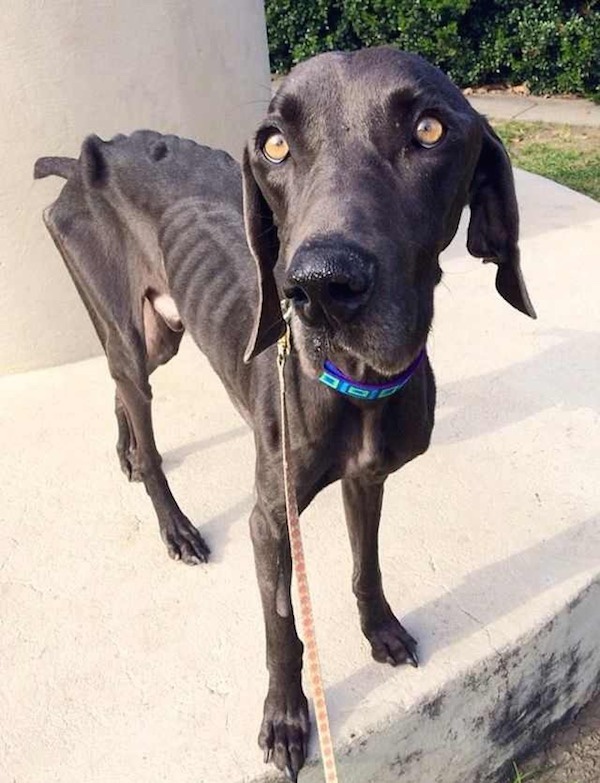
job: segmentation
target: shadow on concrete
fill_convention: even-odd
[[[438,389],[438,408],[434,433],[434,445],[460,442],[506,427],[549,408],[572,410],[584,408],[600,411],[600,397],[597,384],[597,359],[600,355],[600,333],[557,329],[542,333],[551,338],[558,338],[563,341],[542,350],[533,358],[493,372],[442,385]]]
[[[597,201],[560,184],[533,173],[522,170],[516,170],[517,195],[520,215],[519,238],[520,244],[530,239],[588,224],[596,224],[600,218],[600,206]],[[462,258],[472,259],[474,264],[481,263],[480,259],[470,256],[467,250],[467,228],[470,216],[469,208],[465,208],[456,236],[441,256],[443,268],[450,269],[447,263]],[[533,259],[524,257],[525,269]]]
[[[485,566],[467,575],[461,583],[436,599],[403,616],[399,614],[401,597],[390,593],[387,597],[407,628],[418,639],[423,637],[419,647],[420,673],[426,673],[427,662],[434,654],[479,631],[538,595],[574,577],[593,566],[600,566],[600,514],[571,527],[554,537],[497,562]],[[397,676],[392,668],[386,669],[379,664],[371,662],[326,690],[334,703],[339,697],[346,713],[357,709],[365,698],[387,678]],[[436,624],[440,618],[444,618],[439,634],[428,633],[425,640],[423,630]],[[497,642],[498,649],[501,653],[502,643]]]
[[[249,493],[225,511],[201,524],[199,528],[206,539],[211,549],[210,563],[219,563],[226,559],[226,548],[230,537],[229,533],[234,524],[238,522],[247,523],[251,511],[254,505],[254,497]],[[248,531],[248,547],[251,547],[250,535]]]
[[[489,564],[468,574],[461,583],[433,601],[403,617],[409,629],[418,631],[432,622],[432,618],[444,617],[444,632],[437,636],[431,648],[422,650],[421,655],[424,662],[436,651],[453,644],[485,626],[491,624],[546,591],[600,564],[600,514],[572,526],[553,537],[495,563]]]
[[[187,457],[200,451],[217,446],[243,436],[250,432],[249,428],[245,426],[240,426],[234,428],[207,438],[190,442],[176,448],[163,453],[163,467],[166,472],[182,464]]]

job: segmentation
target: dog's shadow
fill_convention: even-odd
[[[192,518],[197,522],[198,528],[207,541],[211,549],[210,563],[219,563],[226,559],[226,551],[230,532],[232,527],[248,518],[253,506],[253,495],[249,492],[240,499],[217,515],[207,519],[193,514]],[[244,425],[240,425],[208,437],[189,442],[163,453],[163,467],[166,474],[180,466],[186,459],[199,452],[208,450],[248,435],[250,429]]]
[[[600,410],[600,398],[594,380],[600,354],[600,335],[592,332],[556,329],[542,333],[549,344],[529,360],[515,363],[506,368],[459,381],[440,384],[438,415],[434,432],[436,444],[452,444],[502,429],[550,408]],[[488,564],[466,575],[462,582],[434,600],[401,617],[410,632],[421,640],[419,651],[422,668],[416,673],[407,670],[406,676],[422,676],[432,656],[479,631],[549,589],[567,581],[600,562],[600,517],[593,516],[546,540],[497,562]],[[397,673],[366,658],[364,666],[327,689],[329,699],[346,713],[358,708],[368,695]],[[252,508],[252,496],[248,494],[221,514],[205,522],[201,529],[210,541],[217,563],[224,559],[229,531],[234,524],[245,521]],[[214,436],[183,445],[164,454],[166,467],[171,470],[192,454],[243,437],[249,430],[244,426],[239,426]],[[402,604],[389,594],[390,601],[399,612]]]
[[[251,494],[247,494],[237,502],[219,514],[203,522],[200,527],[202,534],[209,543],[211,550],[210,563],[220,563],[227,560],[225,551],[229,540],[229,533],[232,527],[237,524],[246,525],[254,504],[254,499]],[[250,547],[250,538],[247,543]]]
[[[387,596],[411,634],[420,640],[419,651],[421,668],[416,674],[409,668],[402,676],[426,676],[427,662],[434,656],[491,625],[541,594],[582,574],[597,571],[600,566],[600,516],[593,515],[554,536],[496,562],[487,564],[467,574],[461,582],[432,601],[417,608],[405,615],[401,615],[401,596]],[[440,385],[433,447],[457,443],[497,431],[552,408],[564,411],[590,410],[600,412],[600,394],[597,387],[598,360],[600,356],[600,333],[555,328],[540,335],[548,344],[529,360],[515,363],[504,369]],[[328,698],[346,714],[358,709],[369,695],[399,673],[366,659],[365,664],[348,677],[327,689]],[[554,436],[565,438],[564,415]]]
[[[163,468],[166,473],[182,464],[186,458],[201,451],[218,446],[247,435],[249,431],[248,427],[242,425],[216,434],[212,436],[187,443],[163,453]]]
[[[501,370],[449,383],[441,383],[438,389],[438,407],[434,432],[434,445],[455,443],[495,431],[523,420],[541,411],[555,407],[568,410],[585,408],[600,411],[600,401],[597,379],[600,356],[600,333],[560,329],[543,332],[542,339],[559,340],[540,351],[532,359],[515,363]]]
[[[427,664],[433,655],[478,632],[550,588],[555,587],[600,564],[600,516],[594,516],[551,538],[497,562],[489,564],[468,574],[460,584],[432,601],[401,617],[403,624],[420,642],[418,650],[421,668],[416,672],[407,667],[404,676],[426,677]],[[397,671],[371,661],[348,677],[327,689],[328,698],[347,713],[359,708],[368,695],[390,678],[397,676]],[[399,690],[398,703],[402,703],[402,695]],[[390,604],[395,602],[390,594]]]

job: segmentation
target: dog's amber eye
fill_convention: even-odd
[[[442,140],[444,133],[444,127],[440,121],[436,118],[431,116],[424,116],[419,121],[416,127],[415,134],[416,139],[420,145],[426,148],[431,148]]]
[[[279,132],[275,132],[268,137],[262,146],[262,151],[267,160],[275,164],[283,162],[287,157],[289,153],[289,147],[283,135]]]

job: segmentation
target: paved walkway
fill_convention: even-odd
[[[576,97],[553,97],[525,96],[502,90],[493,90],[489,92],[466,95],[472,106],[479,112],[492,119],[538,121],[576,125],[600,126],[600,105],[589,100]],[[283,77],[275,76],[272,81],[273,90],[277,87]]]
[[[524,272],[540,319],[535,322],[510,309],[494,292],[494,271],[465,254],[465,225],[443,259],[445,275],[436,296],[436,320],[429,347],[437,378],[439,398],[432,449],[387,482],[383,517],[382,564],[388,598],[419,642],[421,669],[375,665],[360,632],[350,588],[351,566],[338,486],[324,492],[302,517],[323,666],[342,783],[460,783],[487,779],[498,766],[521,756],[542,730],[591,697],[600,667],[599,582],[600,562],[597,356],[600,204],[556,184],[517,170]],[[103,358],[0,379],[0,429],[2,433],[0,571],[0,780],[24,783],[246,783],[270,780],[255,742],[266,684],[262,623],[247,527],[254,471],[252,438],[226,398],[222,386],[194,346],[186,341],[178,358],[153,376],[157,437],[174,493],[213,548],[212,563],[195,569],[168,561],[144,488],[124,481],[114,453],[113,387]],[[323,783],[315,766],[302,773],[302,783]]]
[[[534,96],[522,96],[504,92],[490,92],[492,93],[469,95],[467,97],[472,106],[479,112],[492,119],[528,121],[540,121],[552,123],[561,123],[586,126],[600,126],[600,105],[581,98],[566,98],[554,97],[546,98]]]
[[[445,256],[445,278],[437,293],[436,323],[429,346],[440,390],[432,450],[387,482],[381,552],[388,596],[420,643],[421,670],[374,665],[359,631],[349,587],[351,568],[338,487],[327,489],[303,517],[326,684],[343,783],[413,783],[485,779],[501,764],[520,757],[545,728],[591,697],[600,664],[600,629],[597,622],[600,565],[598,412],[599,401],[593,357],[598,353],[597,265],[594,256],[600,236],[600,207],[595,202],[533,175],[516,172],[522,214],[524,271],[540,318],[535,323],[510,310],[493,292],[493,271],[465,255],[464,228]],[[167,560],[145,491],[122,480],[115,456],[111,384],[103,358],[0,379],[0,428],[3,433],[0,576],[3,610],[0,622],[0,779],[31,783],[131,783],[245,783],[268,780],[255,741],[266,683],[261,615],[247,530],[253,474],[253,442],[200,353],[186,341],[177,360],[159,372],[154,382],[157,435],[174,492],[214,549],[211,565],[193,570]],[[586,101],[487,94],[468,96],[475,108],[489,117],[600,126],[600,107]],[[302,783],[322,783],[319,767],[311,766],[302,774]]]

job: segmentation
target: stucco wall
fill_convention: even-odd
[[[185,135],[239,155],[244,140],[263,111],[270,93],[263,0],[54,0],[50,3],[22,0],[18,3],[3,3],[0,30],[0,172],[0,374],[81,359],[99,351],[99,345],[60,258],[41,221],[42,209],[56,197],[62,182],[55,178],[33,183],[32,162],[40,155],[77,155],[82,139],[92,131],[104,138],[143,127]]]

